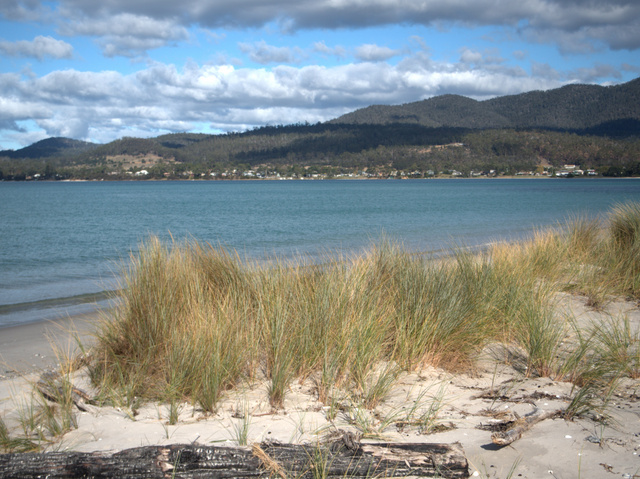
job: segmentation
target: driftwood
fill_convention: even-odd
[[[531,428],[532,426],[541,421],[555,416],[561,413],[563,410],[555,410],[545,411],[537,408],[530,413],[518,419],[505,431],[496,432],[492,434],[492,442],[497,445],[504,446],[508,445],[521,438],[522,434]]]
[[[252,447],[220,447],[189,445],[149,446],[131,449],[112,454],[96,453],[62,452],[0,455],[0,478],[34,478],[38,477],[57,478],[115,478],[146,479],[163,478],[263,478],[272,477],[308,479],[315,477],[403,477],[410,476],[452,478],[469,478],[468,464],[460,444],[359,444],[354,451],[345,445],[329,445],[315,446],[269,443]]]
[[[93,399],[84,391],[65,381],[63,377],[57,372],[49,371],[42,373],[36,384],[36,388],[41,395],[48,400],[54,402],[60,402],[68,397],[79,410],[86,412],[95,413],[99,410],[94,404]]]

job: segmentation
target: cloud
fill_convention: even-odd
[[[601,64],[597,64],[593,67],[589,68],[579,68],[569,72],[569,76],[574,78],[578,81],[584,83],[592,83],[603,78],[615,78],[619,80],[623,77],[615,68],[610,65]]]
[[[528,55],[528,52],[521,50],[516,50],[512,53],[515,59],[521,60],[525,59]]]
[[[65,11],[81,12],[89,18],[110,17],[126,14],[176,22],[186,26],[197,25],[207,28],[235,28],[260,27],[274,23],[289,31],[312,28],[338,29],[401,24],[436,26],[443,22],[471,26],[478,25],[515,26],[522,22],[541,40],[554,41],[554,37],[541,36],[547,31],[576,35],[586,42],[599,41],[615,49],[640,48],[640,3],[635,0],[539,0],[515,3],[511,0],[425,0],[418,2],[407,0],[317,0],[313,2],[301,2],[297,0],[238,0],[231,2],[192,0],[159,0],[152,2],[133,2],[129,0],[59,0]],[[39,5],[34,0],[27,3],[10,0],[10,6],[3,9],[8,12],[35,11]]]
[[[632,51],[640,48],[640,22],[636,16],[636,21],[632,24],[626,25],[604,26],[597,27],[589,29],[589,34],[594,38],[609,46],[612,50],[627,50]]]
[[[473,64],[476,67],[483,67],[487,69],[493,69],[500,68],[496,66],[505,62],[504,58],[501,57],[498,50],[494,49],[487,49],[481,52],[464,47],[461,49],[460,62],[467,67]]]
[[[400,50],[394,50],[387,47],[383,47],[373,44],[365,44],[356,48],[355,54],[356,58],[362,61],[371,61],[373,62],[384,61],[404,53]]]
[[[529,27],[522,29],[523,37],[528,41],[535,43],[546,44],[553,43],[563,55],[586,54],[592,53],[599,49],[602,49],[603,45],[599,41],[594,43],[594,37],[590,38],[580,31],[576,32],[567,32],[559,30],[549,29],[535,29]]]
[[[53,117],[55,118],[37,121],[38,125],[46,131],[48,136],[75,138],[84,138],[88,137],[89,123],[86,118],[76,117],[63,122],[61,122],[59,118]]]
[[[323,54],[328,55],[335,56],[339,58],[345,57],[347,52],[345,48],[341,46],[336,46],[331,48],[326,45],[324,41],[315,42],[313,46],[313,51]]]
[[[608,48],[615,50],[635,50],[640,48],[640,3],[630,0],[574,0],[570,2],[553,1],[548,3],[546,8],[539,10],[536,14],[526,18],[527,24],[520,30],[525,38],[536,42],[557,44],[560,51],[564,54],[584,54]]]
[[[53,114],[53,110],[47,106],[40,103],[26,102],[9,98],[0,98],[0,122],[4,122],[13,125],[11,129],[20,130],[16,122],[37,118],[45,118],[49,117]]]
[[[49,36],[37,36],[31,41],[27,41],[23,40],[14,42],[0,41],[0,53],[10,56],[35,58],[39,60],[43,60],[47,57],[56,59],[71,58],[73,54],[73,47],[69,44],[61,40],[57,40]]]
[[[469,63],[482,64],[483,57],[481,53],[477,51],[473,51],[467,48],[464,48],[461,53],[460,58],[463,63]]]
[[[250,59],[255,62],[264,65],[271,63],[299,63],[304,56],[303,52],[300,48],[280,47],[269,45],[264,41],[252,43],[238,43],[239,47],[242,52],[249,55]]]
[[[154,48],[187,39],[187,29],[194,27],[209,29],[235,29],[279,26],[282,31],[290,33],[306,29],[352,29],[400,24],[433,27],[460,25],[468,27],[489,25],[511,28],[528,40],[556,44],[563,54],[587,53],[606,48],[631,51],[640,48],[640,2],[632,0],[536,0],[521,2],[510,0],[355,0],[317,0],[310,2],[295,0],[236,0],[232,2],[193,0],[158,0],[145,2],[126,0],[61,0],[51,4],[34,0],[4,0],[0,6],[0,16],[12,20],[37,20],[58,23],[61,32],[72,35],[89,35],[97,37],[106,55],[136,56]]]
[[[49,11],[39,0],[3,0],[0,4],[0,17],[13,21],[36,21],[46,17]]]
[[[144,15],[137,15],[129,13],[123,13],[110,16],[102,15],[98,18],[82,16],[70,15],[70,20],[60,27],[61,34],[72,36],[82,35],[99,38],[98,43],[102,48],[104,55],[108,57],[120,56],[131,57],[142,55],[149,50],[165,46],[172,43],[187,40],[189,36],[187,29],[174,21],[169,19],[158,19]]]
[[[627,63],[623,63],[621,66],[621,70],[627,72],[640,73],[640,66],[636,65],[632,65]]]
[[[531,71],[534,76],[541,78],[545,78],[551,81],[560,81],[562,77],[561,73],[552,67],[547,63],[542,63],[533,61],[531,64]]]
[[[131,133],[130,125],[134,125],[137,136],[150,136],[169,131],[187,131],[205,123],[218,130],[234,131],[262,125],[325,121],[352,110],[374,104],[400,104],[445,93],[455,93],[480,99],[538,89],[547,89],[560,86],[566,81],[548,76],[532,77],[499,69],[491,70],[469,69],[460,64],[434,62],[423,51],[392,65],[382,62],[363,62],[334,66],[303,66],[279,65],[272,68],[238,68],[229,64],[220,65],[188,63],[181,69],[171,64],[154,63],[133,74],[125,75],[114,71],[88,72],[74,70],[58,71],[32,78],[14,74],[0,75],[0,121],[6,127],[28,118],[32,119],[50,136],[68,136],[81,139],[108,141]],[[580,72],[584,77],[590,72]]]

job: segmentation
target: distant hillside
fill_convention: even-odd
[[[60,137],[51,137],[53,138],[44,139],[24,148],[16,150],[6,150],[0,151],[0,157],[6,157],[14,159],[21,159],[52,158],[66,156],[74,156],[95,149],[98,145],[93,143]]]
[[[627,128],[636,128],[640,117],[640,78],[624,84],[607,87],[592,85],[570,85],[547,91],[537,91],[480,101],[456,95],[444,95],[417,102],[394,106],[371,106],[336,118],[332,123],[355,124],[415,123],[429,127],[457,127],[474,129],[535,128],[565,130],[592,130],[595,135],[600,125],[618,121]]]
[[[395,106],[373,106],[359,110],[326,123],[268,126],[243,132],[217,135],[186,133],[165,134],[151,139],[126,137],[101,145],[62,138],[49,138],[21,150],[0,152],[0,180],[41,179],[149,179],[263,177],[270,174],[291,177],[364,174],[379,177],[410,175],[421,177],[452,174],[467,176],[478,175],[546,174],[572,163],[595,176],[640,176],[640,79],[617,86],[572,85],[544,92],[539,91],[497,98],[481,102],[458,95],[443,95],[428,100]]]

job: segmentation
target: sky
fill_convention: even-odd
[[[103,144],[124,136],[151,137],[174,132],[224,133],[269,125],[322,122],[373,104],[402,104],[445,94],[459,94],[479,100],[537,90],[546,90],[573,83],[615,85],[640,77],[640,0],[61,0],[0,0],[0,149],[18,149],[45,138],[61,136]]]

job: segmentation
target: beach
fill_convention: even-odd
[[[116,405],[91,407],[88,411],[76,411],[77,427],[45,446],[45,450],[114,452],[147,445],[192,444],[225,447],[273,440],[285,443],[316,444],[333,431],[349,431],[361,436],[361,443],[389,442],[406,443],[460,443],[468,460],[470,477],[574,478],[618,477],[637,478],[640,470],[640,381],[626,378],[610,404],[611,421],[595,422],[587,416],[568,420],[559,416],[549,418],[533,426],[511,445],[500,447],[492,443],[492,426],[507,420],[525,416],[536,409],[551,411],[565,409],[573,393],[571,384],[544,377],[529,378],[511,364],[496,360],[496,350],[488,346],[479,357],[475,371],[457,374],[430,367],[419,371],[402,373],[390,394],[380,404],[368,411],[351,408],[346,397],[343,404],[328,405],[319,402],[313,383],[308,379],[294,381],[287,391],[283,407],[275,411],[269,404],[266,378],[255,377],[227,393],[214,414],[208,414],[188,403],[179,403],[177,421],[170,425],[170,408],[167,404],[143,403],[134,410]],[[61,348],[74,347],[76,334],[89,344],[98,319],[95,315],[51,323],[32,324],[2,330],[3,376],[0,380],[0,414],[8,425],[16,425],[19,407],[24,406],[41,371],[58,363],[49,339]],[[624,314],[636,326],[640,325],[640,312],[635,302],[615,301],[599,312],[588,307],[584,297],[562,294],[561,308],[583,323]],[[404,420],[412,409],[420,410],[433,407],[433,429],[428,434],[425,425],[419,426]],[[81,368],[72,374],[72,382],[90,395],[96,393],[89,381],[86,369]]]
[[[238,253],[215,245],[205,233],[202,240],[176,241],[152,235],[131,254],[117,307],[119,322],[106,307],[97,313],[64,316],[51,321],[32,321],[0,329],[0,452],[72,452],[111,454],[127,449],[182,444],[212,447],[248,447],[269,442],[317,446],[334,436],[350,437],[352,447],[374,443],[405,444],[460,444],[471,477],[502,478],[639,477],[640,467],[640,291],[637,279],[640,254],[640,206],[632,203],[612,209],[605,224],[585,216],[563,227],[534,234],[530,241],[506,241],[532,230],[512,220],[528,215],[500,207],[505,234],[475,254],[461,250],[445,258],[419,254],[417,245],[383,241],[362,251],[366,229],[351,232],[359,241],[342,250],[346,256],[324,257],[321,268],[293,268],[286,253],[280,262],[244,261]],[[71,234],[44,254],[33,244],[5,254],[5,311],[17,304],[38,319],[47,318],[40,306],[49,300],[64,308],[79,284],[99,288],[84,270],[107,271],[84,260],[93,254],[89,248],[62,247]],[[501,204],[487,189],[477,192],[447,184],[451,205],[479,204],[479,210],[453,218],[452,228],[471,236],[491,218],[481,204]],[[308,238],[289,239],[289,232],[310,232],[317,246],[328,233],[302,227],[296,215],[274,224],[287,251]],[[417,199],[438,193],[415,185],[394,186],[387,192],[398,201],[392,211],[401,211],[409,192]],[[368,189],[361,192],[361,202],[371,206],[362,221],[391,216]],[[110,239],[118,237],[119,215],[101,228],[102,250],[120,251]],[[347,210],[326,211],[325,224],[346,225],[359,205]],[[317,198],[341,194],[345,205],[355,191],[333,182]],[[274,206],[308,191],[272,191]],[[243,237],[258,226],[239,215]],[[530,191],[532,199],[550,199],[546,191]],[[409,229],[416,217],[410,215],[396,226]],[[114,185],[108,192],[131,193],[126,185]],[[193,204],[196,192],[188,190],[183,204]],[[429,221],[410,233],[420,239]],[[256,190],[250,204],[258,204],[264,191]],[[24,248],[33,255],[28,261],[19,253]],[[37,238],[25,228],[21,238]],[[594,195],[586,189],[581,204]],[[93,334],[104,324],[99,341]],[[198,224],[218,224],[198,218]],[[94,243],[88,235],[80,244]]]
[[[59,353],[74,354],[78,352],[78,347],[75,337],[79,338],[84,345],[91,345],[92,334],[100,318],[100,313],[93,313],[59,318],[54,320],[34,322],[0,329],[0,379],[5,379],[57,367],[60,362]]]

